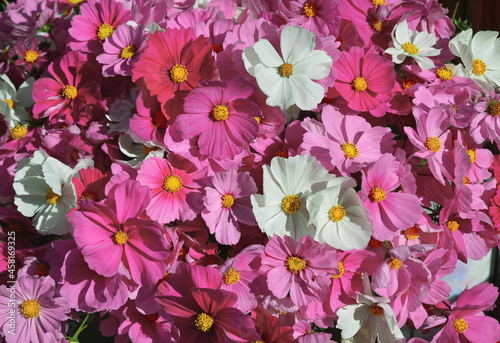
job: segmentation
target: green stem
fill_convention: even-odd
[[[60,56],[62,56],[63,55],[60,50],[58,45],[50,29],[49,34],[50,36],[53,41]]]
[[[293,121],[294,120],[293,105],[290,107],[291,113],[291,120]]]
[[[449,316],[444,313],[434,305],[432,305],[433,308],[442,315],[447,318],[449,318],[447,317]]]
[[[85,324],[88,319],[90,315],[91,314],[87,314],[74,336],[70,338],[68,342],[71,343],[78,343],[78,335],[89,325],[85,325]]]
[[[452,20],[454,20],[458,9],[459,5],[460,2],[458,0],[454,8],[454,10],[452,16]]]
[[[388,250],[392,250],[391,249],[389,245],[389,242],[386,240],[385,242]]]

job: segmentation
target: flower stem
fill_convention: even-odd
[[[68,342],[71,343],[78,343],[78,335],[89,325],[85,325],[85,324],[88,319],[90,315],[88,313],[82,322],[76,333],[70,338]]]
[[[452,16],[452,20],[454,20],[459,6],[460,1],[457,1],[454,8]]]
[[[291,114],[291,119],[293,122],[294,119],[293,106],[294,105],[290,106]]]

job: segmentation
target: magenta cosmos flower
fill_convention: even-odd
[[[176,156],[171,153],[168,158],[168,161],[164,159],[153,157],[144,162],[139,169],[137,177],[137,181],[151,189],[153,198],[146,209],[147,214],[153,219],[163,224],[179,219],[183,221],[188,220],[192,220],[201,212],[202,206],[202,195],[201,191],[200,180],[204,175],[204,171],[196,169],[194,165],[186,159]]]
[[[128,76],[132,74],[132,68],[134,64],[139,58],[146,48],[146,35],[144,32],[144,26],[142,25],[135,27],[128,25],[120,25],[113,34],[106,39],[103,45],[104,53],[100,55],[96,58],[99,63],[103,64],[102,72],[105,77],[110,77],[118,75]]]
[[[325,37],[334,33],[336,24],[338,25],[334,19],[338,16],[338,11],[335,3],[328,0],[284,0],[282,10],[285,15],[289,18],[289,23],[302,27],[313,33],[319,37]]]
[[[237,173],[236,169],[231,169],[227,172],[215,173],[212,179],[212,187],[205,187],[206,194],[203,199],[205,207],[202,211],[202,216],[211,232],[219,243],[224,244],[237,244],[241,236],[239,222],[249,225],[256,225],[257,223],[253,214],[250,195],[257,193],[257,187],[254,181],[248,172]]]
[[[121,1],[111,0],[89,0],[80,6],[81,15],[77,15],[72,18],[71,27],[68,32],[72,39],[69,43],[69,47],[74,51],[89,52],[96,54],[102,53],[102,45],[106,38],[112,35],[119,25],[123,24],[132,19],[131,11],[125,8]]]
[[[279,299],[285,298],[290,292],[290,297],[294,304],[298,306],[303,306],[318,301],[324,301],[330,288],[332,274],[338,272],[338,256],[336,250],[325,244],[321,244],[315,241],[309,236],[303,236],[299,243],[293,238],[289,236],[280,237],[275,234],[265,247],[262,259],[262,270],[267,271],[267,281],[269,290]]]
[[[132,78],[134,82],[142,78],[152,95],[158,96],[158,100],[163,104],[170,99],[179,91],[184,94],[193,89],[202,80],[213,80],[216,76],[216,70],[212,53],[212,48],[208,39],[203,36],[197,37],[193,29],[167,29],[166,32],[158,31],[149,36],[148,47],[139,60],[134,66]]]
[[[338,61],[333,64],[338,73],[335,87],[340,94],[348,103],[348,107],[357,111],[370,111],[371,115],[381,116],[385,114],[385,106],[393,96],[392,92],[395,82],[395,74],[392,61],[381,56],[373,49],[365,50],[359,47],[353,47],[347,52],[343,51]]]
[[[255,139],[259,130],[257,121],[255,117],[261,118],[261,112],[257,105],[247,99],[254,91],[253,86],[242,78],[234,78],[227,83],[218,81],[206,81],[198,85],[186,98],[184,106],[184,113],[179,115],[176,120],[177,129],[182,135],[183,140],[199,136],[197,144],[202,155],[206,155],[210,158],[231,158],[241,152],[243,148]]]
[[[164,234],[164,228],[155,222],[137,218],[144,211],[151,200],[150,190],[134,181],[128,180],[113,188],[107,200],[99,204],[85,199],[80,204],[80,208],[72,213],[69,218],[73,237],[85,260],[91,269],[106,277],[112,277],[118,273],[132,280],[139,285],[148,286],[155,284],[166,273],[166,266],[164,260],[168,258],[170,254]]]
[[[48,117],[50,122],[55,123],[61,120],[65,121],[71,124],[78,122],[82,119],[81,113],[90,105],[96,103],[100,100],[100,87],[96,80],[99,80],[100,73],[87,61],[87,55],[77,52],[71,51],[58,60],[50,64],[48,68],[49,77],[41,78],[34,82],[32,95],[35,102],[33,109],[33,117],[37,119]]]
[[[39,42],[36,38],[31,40],[23,40],[18,43],[14,48],[14,50],[19,57],[14,63],[15,65],[20,66],[24,65],[24,69],[26,72],[30,72],[33,66],[38,69],[40,69],[43,63],[47,62],[48,60],[46,56],[47,52],[38,48]]]
[[[54,342],[63,337],[61,330],[61,321],[66,321],[68,317],[64,314],[69,311],[62,298],[54,298],[55,290],[55,283],[53,279],[49,277],[34,277],[26,275],[19,277],[15,285],[13,283],[9,288],[4,285],[0,285],[0,327],[8,343],[24,343],[28,342],[35,343]],[[10,299],[14,300],[15,307],[9,307],[9,303]],[[14,319],[8,318],[11,314],[10,310],[15,310]],[[13,299],[11,295],[15,295]]]

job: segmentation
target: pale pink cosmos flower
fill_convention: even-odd
[[[248,172],[237,173],[236,169],[230,169],[229,171],[216,173],[213,175],[210,187],[205,187],[204,206],[201,214],[212,234],[214,234],[217,241],[222,244],[237,244],[241,236],[239,222],[248,225],[256,225],[257,223],[253,215],[250,195],[257,193],[257,187],[254,181]]]
[[[280,237],[275,234],[272,239],[267,244],[262,257],[262,270],[267,271],[267,281],[269,289],[275,296],[281,299],[286,297],[290,293],[291,299],[295,305],[302,306],[312,302],[325,300],[331,283],[331,273],[338,271],[338,256],[336,250],[325,244],[321,244],[315,241],[309,236],[302,237],[299,242],[289,236]]]
[[[384,154],[374,165],[363,171],[361,197],[364,201],[365,207],[369,211],[372,222],[373,237],[382,241],[387,240],[391,240],[398,235],[401,230],[404,230],[414,225],[420,218],[422,210],[420,199],[414,194],[404,192],[404,191],[395,192],[403,183],[405,169],[391,154]]]
[[[161,158],[153,157],[147,160],[143,163],[138,171],[137,180],[140,184],[148,187],[152,192],[152,201],[147,205],[146,212],[151,218],[163,224],[179,219],[183,221],[188,220],[192,220],[202,211],[202,197],[200,180],[204,176],[205,170],[198,170],[194,164],[183,158],[170,153],[167,160]]]

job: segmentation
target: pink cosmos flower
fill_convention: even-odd
[[[76,243],[89,267],[100,275],[107,277],[113,277],[118,273],[140,285],[152,285],[165,274],[166,268],[164,261],[170,254],[164,235],[164,228],[157,223],[138,218],[151,201],[151,194],[148,188],[141,186],[138,182],[127,180],[112,189],[107,200],[99,203],[83,200],[80,204],[80,208],[70,215],[71,231]]]
[[[49,117],[50,122],[55,123],[59,121],[65,121],[71,124],[76,123],[85,123],[90,119],[82,115],[89,106],[97,103],[100,99],[100,87],[96,80],[99,80],[99,73],[91,63],[87,61],[88,56],[79,52],[71,51],[66,54],[62,57],[49,65],[48,70],[50,76],[38,79],[33,86],[33,91],[32,95],[35,102],[33,109],[33,117],[37,119]]]
[[[389,128],[385,128],[380,126],[373,127],[362,117],[350,115],[343,115],[332,106],[324,106],[322,113],[322,117],[323,125],[314,120],[304,121],[302,125],[307,131],[304,135],[303,142],[301,145],[302,154],[305,152],[317,158],[319,162],[329,170],[338,169],[342,175],[349,175],[377,161],[383,153],[392,153],[393,139],[394,135]]]
[[[72,18],[71,27],[68,32],[72,39],[69,43],[69,47],[74,51],[89,52],[97,55],[102,53],[102,45],[106,38],[112,35],[119,25],[123,24],[132,19],[130,10],[126,9],[124,5],[121,1],[113,0],[89,0],[80,6],[81,15],[77,15]]]
[[[103,76],[108,77],[119,75],[127,76],[132,75],[132,68],[134,64],[140,57],[146,48],[146,36],[144,32],[144,26],[142,25],[135,27],[128,25],[120,25],[111,36],[107,37],[103,45],[104,52],[95,59],[100,63],[103,64],[102,71]]]
[[[104,193],[105,185],[109,180],[111,176],[109,173],[104,174],[98,169],[92,167],[88,167],[79,170],[79,178],[75,177],[71,180],[75,186],[77,197],[77,201],[80,202],[84,199],[88,199],[94,201],[100,201],[105,199],[106,197]]]
[[[132,78],[134,82],[142,78],[152,95],[158,96],[158,100],[163,104],[179,91],[183,96],[196,87],[201,80],[211,80],[216,78],[214,60],[209,40],[202,36],[196,37],[194,30],[181,28],[180,30],[167,28],[166,32],[158,31],[148,36],[148,48],[134,66]]]
[[[338,72],[335,87],[343,98],[347,101],[349,108],[358,111],[370,111],[371,114],[379,117],[385,114],[387,104],[393,96],[392,92],[395,82],[395,76],[393,64],[390,60],[383,57],[378,54],[375,49],[370,49],[366,51],[358,47],[353,47],[347,52],[342,52],[339,60],[334,63],[334,67]]]
[[[399,234],[399,232],[413,226],[420,218],[422,210],[420,203],[420,199],[414,194],[402,192],[392,192],[402,185],[405,171],[402,165],[390,154],[385,154],[372,166],[363,172],[361,196],[367,209],[370,213],[370,217],[372,221],[373,237],[382,241],[387,240],[391,240]]]
[[[30,72],[33,66],[38,69],[40,69],[43,63],[47,62],[48,60],[46,56],[47,52],[38,48],[39,44],[38,38],[37,40],[36,38],[31,40],[23,40],[19,42],[13,49],[20,58],[13,63],[18,66],[24,65],[24,71]]]
[[[338,27],[338,10],[336,4],[326,0],[284,0],[281,9],[284,15],[289,18],[288,24],[301,26],[319,37],[323,37],[328,36],[337,31]]]
[[[200,187],[200,181],[204,174],[204,170],[198,170],[192,163],[185,159],[171,153],[168,157],[168,161],[164,159],[153,157],[144,162],[138,171],[137,180],[140,184],[146,186],[151,189],[153,198],[146,209],[147,214],[153,219],[163,224],[179,219],[183,221],[188,220],[192,220],[201,212],[202,206],[202,195]]]
[[[254,217],[250,200],[250,195],[257,193],[257,188],[254,181],[248,172],[238,173],[235,169],[231,169],[227,172],[216,173],[212,178],[212,187],[205,187],[206,194],[203,199],[205,205],[202,211],[202,216],[210,230],[211,234],[215,233],[215,237],[218,242],[222,244],[237,244],[241,236],[239,222],[249,225],[257,225]]]
[[[480,98],[475,107],[476,111],[478,112],[474,117],[470,125],[470,134],[477,144],[482,144],[487,139],[493,140],[497,142],[497,145],[500,141],[500,94],[496,94],[495,91],[491,90],[488,95],[483,98]]]
[[[276,235],[267,244],[262,257],[262,270],[267,271],[267,281],[269,290],[280,299],[285,298],[290,291],[290,297],[294,304],[298,306],[302,306],[312,302],[325,300],[331,283],[331,273],[338,271],[338,258],[336,250],[325,244],[321,244],[315,241],[309,236],[303,236],[299,242],[289,236],[283,236],[283,239]]]
[[[210,158],[231,158],[241,152],[243,148],[256,138],[258,130],[258,124],[255,117],[261,117],[261,113],[257,105],[247,99],[253,92],[253,85],[241,78],[234,78],[227,83],[218,81],[204,81],[186,97],[183,113],[178,116],[176,120],[177,129],[185,140],[199,136],[197,144],[202,155],[206,155]]]
[[[9,287],[0,284],[0,326],[7,343],[41,343],[49,341],[54,342],[63,337],[61,330],[61,322],[66,321],[68,317],[64,314],[69,310],[63,298],[54,298],[55,292],[55,283],[53,279],[49,277],[34,277],[26,275],[18,278],[17,282]],[[10,299],[14,300],[15,307],[8,306]],[[15,336],[8,332],[12,329],[12,324],[14,324]],[[8,318],[12,314],[11,310],[15,311],[13,320]]]
[[[435,178],[443,184],[445,184],[444,176],[452,181],[452,176],[453,160],[450,131],[448,130],[449,116],[445,110],[440,108],[433,108],[427,113],[418,107],[413,107],[413,113],[417,127],[417,132],[412,128],[407,125],[404,129],[410,141],[419,151],[415,152],[413,156],[423,159],[427,159],[431,171]]]
[[[465,343],[480,342],[496,343],[500,338],[500,325],[497,319],[484,315],[483,311],[486,311],[492,308],[498,296],[498,288],[488,283],[483,283],[470,289],[466,289],[460,294],[456,302],[452,304],[452,309],[447,321],[443,330],[437,333],[432,342],[440,343],[451,342],[461,342]]]
[[[260,334],[260,341],[268,343],[279,343],[292,342],[293,338],[292,335],[294,331],[293,327],[281,325],[277,317],[268,312],[262,305],[258,305],[252,312],[252,318],[254,319],[257,332]]]

